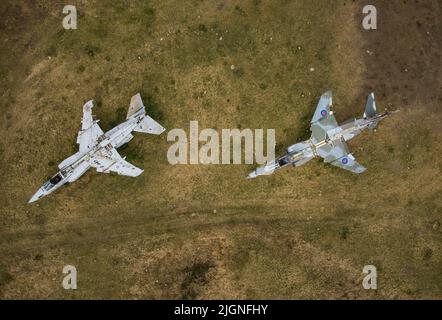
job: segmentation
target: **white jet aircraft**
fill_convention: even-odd
[[[125,161],[125,157],[120,156],[116,149],[128,142],[133,138],[132,131],[141,132],[158,135],[165,131],[165,129],[145,113],[145,108],[139,93],[132,97],[127,115],[126,121],[104,133],[98,124],[98,120],[93,120],[92,114],[93,100],[88,101],[83,107],[83,113],[82,126],[77,137],[77,142],[79,145],[79,151],[63,161],[59,165],[59,172],[46,182],[32,197],[29,201],[29,203],[33,202],[51,193],[65,184],[73,182],[82,176],[89,168],[94,167],[97,171],[106,173],[113,172],[122,175],[135,177],[139,175],[144,171]]]

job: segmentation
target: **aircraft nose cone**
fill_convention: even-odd
[[[44,191],[41,189],[39,189],[31,198],[28,202],[29,203],[31,203],[37,201],[39,199],[44,195]]]
[[[38,200],[38,197],[35,193],[28,202],[29,203],[30,203],[34,202]]]
[[[257,177],[256,171],[254,171],[250,173],[246,178],[247,179],[252,179]]]

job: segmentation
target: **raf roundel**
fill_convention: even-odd
[[[322,110],[321,113],[321,115],[325,117],[327,115],[327,111],[326,110]]]
[[[348,162],[348,158],[343,158],[342,161],[343,164],[347,164]]]

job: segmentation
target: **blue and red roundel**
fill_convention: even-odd
[[[327,111],[326,110],[322,110],[321,113],[321,114],[324,118],[327,114]]]
[[[346,164],[348,163],[348,158],[346,158],[344,157],[341,162],[345,165]]]

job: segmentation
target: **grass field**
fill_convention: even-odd
[[[206,298],[251,299],[442,299],[442,208],[441,155],[442,123],[441,8],[438,1],[370,1],[378,8],[378,30],[365,32],[361,26],[363,1],[205,0],[72,1],[79,13],[77,30],[62,29],[62,6],[58,1],[1,1],[0,5],[0,137],[0,299],[40,298],[75,299],[88,298],[202,299]],[[348,143],[354,155],[369,170],[358,176],[315,160],[297,169],[288,169],[253,180],[244,179],[255,165],[170,165],[165,156],[170,145],[165,136],[138,135],[119,151],[132,163],[146,171],[136,179],[88,171],[80,180],[31,205],[26,202],[48,177],[56,172],[58,163],[77,151],[76,139],[85,100],[95,99],[94,112],[104,132],[124,120],[131,96],[140,91],[148,113],[168,129],[189,127],[189,120],[198,120],[201,128],[276,128],[277,152],[309,135],[309,122],[321,94],[332,89],[337,122],[362,115],[368,93],[375,91],[378,109],[402,110],[382,123],[376,132],[366,132]],[[62,289],[63,267],[70,263],[78,269],[78,291]],[[364,290],[362,267],[373,263],[378,269],[378,290]]]

